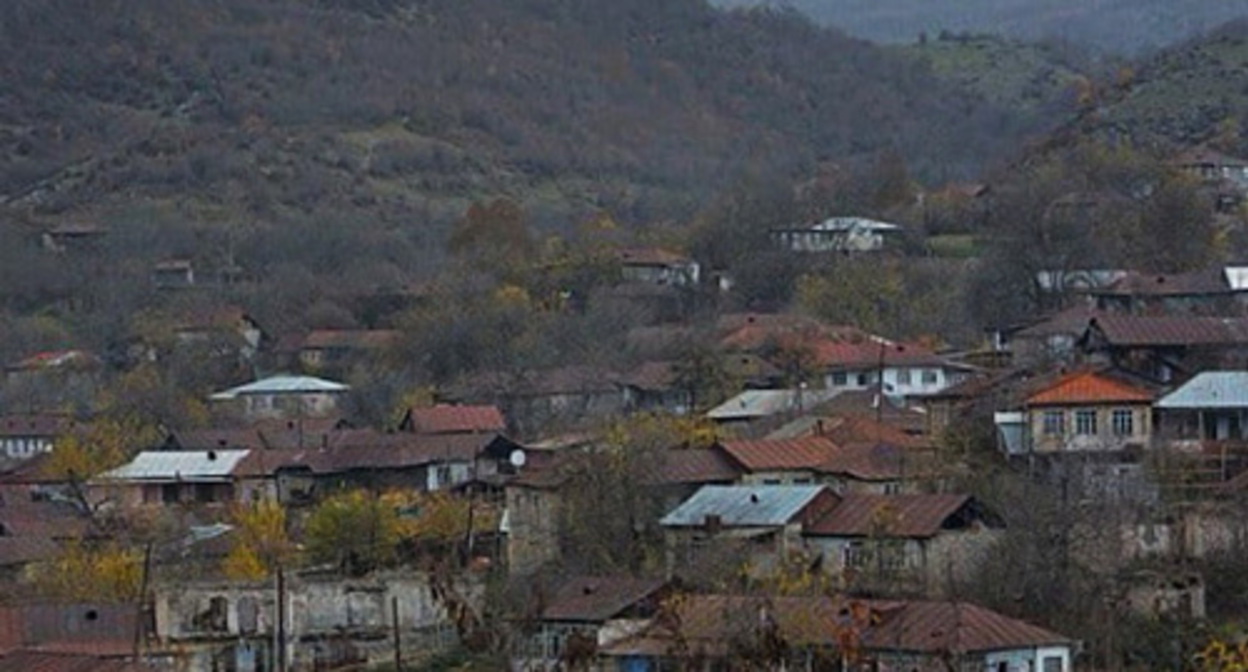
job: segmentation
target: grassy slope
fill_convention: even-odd
[[[811,165],[817,158],[867,158],[883,148],[898,148],[918,173],[966,175],[985,159],[1008,151],[1021,127],[1017,117],[963,96],[905,59],[783,13],[720,13],[695,0],[555,3],[494,0],[224,0],[212,3],[172,3],[161,0],[108,0],[104,8],[85,0],[16,0],[0,21],[0,193],[12,212],[47,214],[130,208],[148,201],[196,210],[217,208],[221,220],[279,221],[334,214],[339,219],[380,221],[400,226],[451,216],[472,199],[499,193],[518,195],[540,213],[606,207],[628,221],[680,215],[748,169],[775,173]]]

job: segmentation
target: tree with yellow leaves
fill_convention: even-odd
[[[55,440],[53,451],[42,467],[43,476],[51,479],[75,482],[82,482],[105,470],[122,464],[140,449],[155,444],[160,438],[159,432],[153,427],[143,423],[132,416],[122,416],[115,418],[104,418],[94,421],[84,430],[67,434]]]
[[[230,579],[255,581],[264,579],[294,559],[295,547],[287,535],[286,510],[275,501],[266,500],[250,505],[236,505],[231,514],[231,519],[235,527],[232,549],[223,562],[223,570]]]
[[[136,550],[123,548],[113,543],[97,547],[75,541],[67,544],[56,559],[38,568],[34,576],[34,584],[41,594],[51,599],[100,602],[130,602],[137,598],[142,580],[143,554]]]
[[[397,548],[403,532],[394,503],[361,489],[341,493],[328,498],[315,507],[306,520],[304,542],[310,561],[317,563],[330,563],[351,574],[364,574],[374,569],[392,564],[397,558]]]

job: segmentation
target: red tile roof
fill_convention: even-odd
[[[654,596],[665,587],[666,582],[658,579],[642,579],[630,577],[613,576],[609,577],[579,577],[571,580],[561,586],[542,612],[542,620],[555,621],[601,622],[612,618],[636,604]]]
[[[942,494],[889,495],[855,494],[844,494],[840,502],[824,516],[804,528],[803,533],[814,536],[858,537],[873,535],[895,538],[929,538],[939,533],[947,520],[965,506],[973,501],[969,495]]]
[[[450,405],[441,404],[431,407],[410,409],[408,417],[404,422],[405,427],[415,432],[425,434],[474,433],[499,432],[506,430],[506,422],[500,410],[494,405]]]
[[[1143,387],[1130,384],[1093,371],[1082,371],[1065,375],[1027,399],[1027,404],[1034,406],[1080,404],[1135,403],[1151,403],[1154,396],[1153,392]]]

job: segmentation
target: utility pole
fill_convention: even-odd
[[[148,542],[145,546],[140,588],[136,608],[136,620],[134,629],[133,650],[133,657],[136,664],[140,662],[145,631],[145,625],[146,599],[148,591],[151,561],[153,546],[152,542]]]
[[[403,667],[401,650],[400,629],[398,606],[398,600],[397,595],[391,597],[392,623],[394,654],[394,660],[395,672],[402,672]]]
[[[274,669],[278,672],[287,672],[287,658],[285,648],[286,642],[285,623],[286,619],[285,610],[285,585],[283,569],[279,565],[276,571],[276,621],[274,631]]]

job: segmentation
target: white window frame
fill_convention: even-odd
[[[1130,409],[1114,409],[1111,414],[1111,425],[1114,436],[1121,437],[1127,437],[1134,436],[1135,432],[1134,412]]]
[[[1094,436],[1098,435],[1098,415],[1096,409],[1080,409],[1075,411],[1074,416],[1074,425],[1075,435],[1080,436]]]

